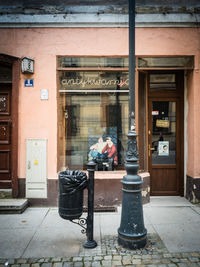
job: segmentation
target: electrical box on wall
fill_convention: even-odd
[[[27,139],[26,142],[26,197],[29,198],[47,198],[47,140],[45,139]]]

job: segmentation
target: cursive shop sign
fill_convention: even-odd
[[[94,87],[94,86],[98,88],[99,87],[115,87],[117,86],[121,88],[123,87],[126,88],[129,86],[129,79],[122,79],[124,78],[118,79],[92,79],[86,78],[88,79],[81,79],[77,78],[75,79],[62,79],[61,82],[62,86],[65,87],[74,87],[83,88]]]

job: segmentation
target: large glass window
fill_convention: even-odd
[[[58,75],[59,79],[59,95],[58,116],[59,128],[58,138],[59,170],[66,169],[86,169],[89,160],[94,160],[96,163],[96,170],[101,171],[111,171],[123,168],[125,150],[127,139],[126,135],[128,131],[128,85],[129,87],[128,73],[124,71],[77,71],[60,70]]]

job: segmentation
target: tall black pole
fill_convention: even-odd
[[[94,174],[96,163],[95,163],[91,161],[88,164],[88,203],[88,210],[87,225],[87,229],[86,233],[87,235],[87,241],[82,245],[86,248],[95,248],[97,245],[96,241],[93,238],[93,232],[94,214]]]
[[[125,167],[127,174],[123,178],[122,183],[123,187],[122,189],[123,193],[122,204],[121,223],[118,232],[118,243],[125,248],[134,249],[143,248],[146,244],[146,240],[147,232],[144,226],[143,212],[142,201],[142,196],[141,192],[142,188],[142,180],[138,173],[139,167],[138,160],[137,140],[137,136],[135,128],[135,0],[129,0],[129,126],[128,141],[127,146]]]
[[[129,0],[129,130],[131,130],[131,128],[135,127],[135,0]]]

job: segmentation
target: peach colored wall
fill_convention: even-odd
[[[128,28],[122,28],[33,28],[31,29],[0,29],[0,53],[3,53],[19,57],[27,56],[35,59],[35,74],[31,76],[21,74],[19,97],[19,161],[18,175],[21,179],[25,177],[25,160],[26,156],[25,141],[28,138],[48,138],[48,178],[57,178],[57,107],[56,90],[57,86],[56,81],[56,55],[96,55],[94,56],[109,55],[128,55]],[[197,28],[136,28],[136,55],[199,55],[199,33]],[[188,165],[188,171],[193,170],[192,175],[196,175],[200,177],[200,169],[197,157],[200,153],[200,146],[198,136],[200,125],[198,121],[200,114],[197,97],[200,99],[199,93],[197,93],[200,80],[195,72],[195,84],[198,80],[198,84],[192,86],[192,92],[188,94],[190,107],[195,102],[195,106],[188,109],[191,114],[198,113],[194,117],[194,123],[199,126],[192,133],[189,126],[188,137],[192,137],[195,132],[196,136],[192,141],[191,149],[189,149],[189,158],[194,159],[193,166]],[[49,101],[40,100],[40,89],[49,89]],[[29,88],[24,87],[24,78],[30,77],[34,78],[34,88]],[[197,66],[199,69],[199,61]]]

